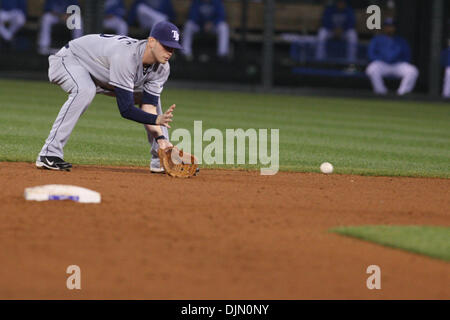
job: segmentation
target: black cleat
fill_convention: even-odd
[[[36,161],[36,167],[38,168],[42,168],[52,170],[70,171],[73,165],[69,163],[58,157],[50,156],[40,156],[39,160]]]

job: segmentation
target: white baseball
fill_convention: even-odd
[[[320,165],[320,169],[322,173],[329,174],[333,172],[333,166],[332,164],[328,162],[325,162]]]

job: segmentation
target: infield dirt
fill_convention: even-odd
[[[2,189],[0,193],[0,299],[330,299],[450,299],[450,263],[330,233],[329,228],[346,225],[450,225],[450,179],[438,179],[349,176],[281,172],[274,176],[260,176],[257,171],[202,170],[199,176],[189,179],[174,179],[165,175],[151,174],[148,168],[77,166],[70,172],[55,172],[35,169],[33,163],[4,163],[0,164]],[[102,194],[102,204],[81,204],[69,201],[34,202],[24,201],[24,188],[43,184],[72,184],[95,190]],[[366,286],[366,267],[374,264],[381,267],[382,290],[368,290]],[[82,290],[67,290],[66,285],[66,267],[77,264],[81,269]]]

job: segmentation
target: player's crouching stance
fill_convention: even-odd
[[[97,34],[88,35],[71,41],[57,53],[49,57],[49,78],[51,82],[57,84],[69,94],[68,100],[63,105],[54,123],[50,133],[36,161],[36,167],[57,170],[70,170],[73,166],[64,160],[63,149],[80,117],[91,103],[97,93],[115,96],[121,115],[125,118],[144,124],[148,137],[149,142],[152,146],[152,158],[150,166],[152,172],[164,172],[158,157],[158,148],[165,149],[173,146],[168,140],[168,132],[169,124],[172,120],[175,105],[172,105],[164,114],[161,109],[160,95],[170,73],[169,61],[175,49],[180,49],[178,28],[170,22],[161,22],[154,26],[148,39],[140,41],[124,36]],[[134,104],[139,104],[141,109],[136,108]]]

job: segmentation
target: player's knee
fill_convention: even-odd
[[[347,31],[346,36],[348,42],[352,43],[356,43],[358,40],[358,36],[355,30],[352,29],[352,30]]]
[[[223,36],[228,37],[229,33],[229,28],[227,23],[226,22],[222,22],[217,25],[217,34]]]
[[[366,75],[371,76],[375,75],[379,73],[380,73],[379,67],[377,63],[376,62],[372,62],[366,69]]]
[[[82,85],[84,86],[80,86],[78,89],[79,96],[83,99],[88,103],[90,103],[94,98],[96,94],[96,86],[94,85]]]
[[[53,20],[53,14],[51,13],[45,13],[42,17],[42,23],[45,24],[51,24]]]
[[[405,63],[402,67],[401,72],[403,76],[403,77],[416,78],[419,76],[419,72],[417,68],[414,65]]]
[[[219,30],[226,31],[229,29],[228,24],[226,22],[222,21],[223,22],[218,23],[217,27]]]
[[[326,41],[329,36],[330,32],[325,28],[321,27],[323,28],[320,28],[317,36],[318,40],[318,41],[323,42],[321,41]]]
[[[21,14],[18,14],[17,17],[17,23],[19,26],[23,26],[25,24],[26,20],[25,15]]]
[[[412,65],[411,64],[410,72],[411,76],[415,78],[417,78],[419,76],[419,72],[418,68]]]

